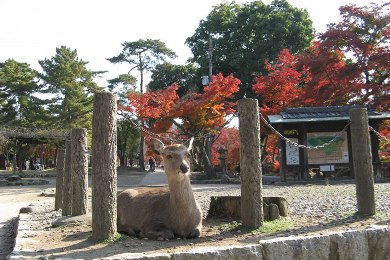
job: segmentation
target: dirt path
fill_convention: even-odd
[[[136,238],[126,237],[114,243],[96,243],[90,240],[91,226],[85,225],[54,228],[50,225],[58,216],[59,212],[53,212],[54,202],[54,197],[41,197],[42,191],[55,186],[55,178],[49,178],[50,185],[11,187],[0,187],[0,241],[6,241],[12,233],[12,227],[16,224],[12,219],[17,216],[20,208],[38,201],[42,202],[42,212],[35,213],[30,227],[34,234],[31,238],[32,243],[26,247],[32,250],[27,253],[30,258],[43,257],[72,257],[82,259],[89,259],[107,257],[123,253],[133,253],[137,254],[148,252],[171,253],[177,251],[184,251],[203,246],[216,246],[255,243],[271,234],[253,234],[231,229],[229,221],[220,222],[205,221],[202,238],[190,240],[159,241],[141,240]],[[291,185],[279,186],[269,185],[263,186],[263,196],[282,196],[288,199],[291,214],[290,218],[294,228],[270,236],[294,236],[307,235],[311,233],[323,233],[340,230],[347,230],[365,228],[373,224],[390,225],[390,183],[375,184],[377,208],[378,215],[371,218],[360,219],[353,215],[356,210],[355,184],[336,184],[329,185]],[[211,196],[234,195],[240,195],[240,185],[192,185],[195,195],[206,215]],[[118,171],[118,190],[137,185],[142,181],[145,174],[122,174]],[[11,242],[0,243],[0,260],[9,251]]]
[[[45,185],[23,186],[1,186],[0,189],[0,260],[3,259],[12,252],[14,244],[15,231],[20,208],[28,206],[33,203],[48,202],[54,203],[54,197],[41,196],[43,191],[55,188],[55,177],[44,177],[40,178],[49,181],[49,184]],[[139,184],[142,180],[146,173],[131,172],[118,170],[118,180],[119,188],[124,189]],[[45,176],[49,174],[53,174],[55,172],[48,170],[50,171],[24,171],[25,175],[41,174]],[[10,175],[13,173],[6,171],[0,171],[1,175]]]
[[[43,190],[54,187],[53,184],[53,178],[47,178],[52,183],[48,185],[32,186],[11,186],[0,187],[0,255],[0,259],[4,259],[12,250],[14,241],[13,239],[17,221],[16,222],[19,212],[20,208],[25,207],[35,202],[54,201],[54,198],[50,197],[46,197],[40,196]]]

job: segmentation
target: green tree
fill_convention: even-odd
[[[177,56],[173,51],[166,47],[165,43],[161,42],[160,40],[146,39],[147,40],[141,39],[134,42],[126,42],[122,44],[123,48],[122,52],[119,55],[106,59],[115,64],[120,63],[127,63],[132,67],[128,72],[129,75],[133,69],[137,69],[140,74],[140,92],[143,93],[144,79],[144,73],[151,70],[158,64],[165,61],[166,58],[174,58]]]
[[[121,164],[122,165],[126,165],[125,163],[125,159],[128,158],[134,158],[137,156],[139,149],[139,142],[140,134],[137,128],[136,128],[125,119],[124,120],[123,118],[118,120],[117,131],[118,129],[117,141],[118,153],[120,158]],[[131,120],[133,119],[128,119]]]
[[[129,74],[135,69],[139,70],[140,76],[140,92],[143,93],[144,81],[144,73],[151,70],[153,68],[158,64],[165,61],[166,58],[174,58],[177,56],[173,51],[166,47],[165,43],[161,42],[160,40],[146,39],[147,40],[141,39],[134,42],[126,42],[122,44],[123,49],[119,55],[106,59],[115,64],[120,63],[128,63],[131,67],[127,74]],[[140,156],[139,161],[141,170],[145,172],[144,149],[144,138],[141,134],[140,143]]]
[[[127,94],[131,91],[135,91],[136,87],[135,85],[136,83],[136,77],[133,76],[128,74],[121,74],[116,78],[108,80],[109,85],[108,86],[109,91],[116,94],[118,97],[118,103],[122,105],[128,104],[127,103],[128,99],[127,98]]]
[[[102,73],[89,70],[85,66],[89,63],[78,58],[77,51],[64,46],[59,47],[61,48],[56,48],[56,54],[51,58],[38,61],[44,72],[40,76],[44,83],[45,91],[54,95],[49,106],[50,110],[53,115],[53,124],[59,127],[69,129],[79,127],[90,129],[92,121],[93,93],[102,89],[93,81],[94,77]]]
[[[37,73],[35,70],[31,69],[29,64],[18,62],[12,59],[9,59],[4,62],[0,63],[0,124],[18,127],[36,127],[44,125],[48,115],[43,106],[44,102],[37,97],[40,88],[37,82]]]
[[[198,72],[198,68],[193,64],[182,65],[178,65],[172,64],[168,62],[164,62],[164,63],[156,65],[154,69],[152,69],[151,81],[149,82],[148,87],[150,90],[154,91],[158,89],[165,89],[170,86],[174,83],[178,83],[179,88],[176,93],[181,97],[185,95],[189,90],[196,91],[197,93],[197,86],[199,86],[200,78]]]
[[[313,38],[312,22],[309,18],[307,11],[292,6],[285,0],[274,0],[269,6],[260,1],[256,1],[241,5],[234,2],[221,4],[213,9],[206,19],[201,21],[194,34],[185,41],[190,48],[193,54],[191,61],[198,63],[206,76],[209,63],[209,39],[212,38],[212,53],[213,75],[220,71],[225,75],[233,73],[235,77],[239,78],[242,82],[240,93],[236,98],[240,98],[245,94],[252,96],[251,87],[254,75],[258,73],[266,73],[265,60],[274,61],[282,49],[288,49],[293,53],[300,52],[309,46]]]

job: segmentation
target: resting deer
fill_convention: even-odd
[[[153,150],[163,158],[165,171],[168,182],[168,188],[164,187],[160,187],[133,189],[129,189],[124,191],[118,195],[117,205],[118,223],[118,231],[127,233],[130,235],[153,239],[171,239],[175,237],[190,238],[200,237],[202,225],[202,211],[194,196],[190,182],[190,151],[192,147],[193,138],[191,138],[188,148],[181,144],[177,144],[166,146],[161,142],[155,139],[151,139],[151,145]]]

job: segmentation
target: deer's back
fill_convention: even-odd
[[[166,222],[165,217],[169,215],[169,193],[168,187],[155,187],[151,188],[146,188],[128,189],[120,193],[117,200],[118,208],[118,223],[134,230],[138,231],[147,223],[158,221]]]

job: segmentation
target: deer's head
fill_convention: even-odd
[[[175,144],[166,146],[160,141],[156,139],[152,138],[151,141],[151,146],[153,150],[163,158],[165,170],[168,178],[178,178],[180,179],[186,175],[190,174],[190,151],[192,148],[193,138],[190,139],[188,147],[183,144]]]

